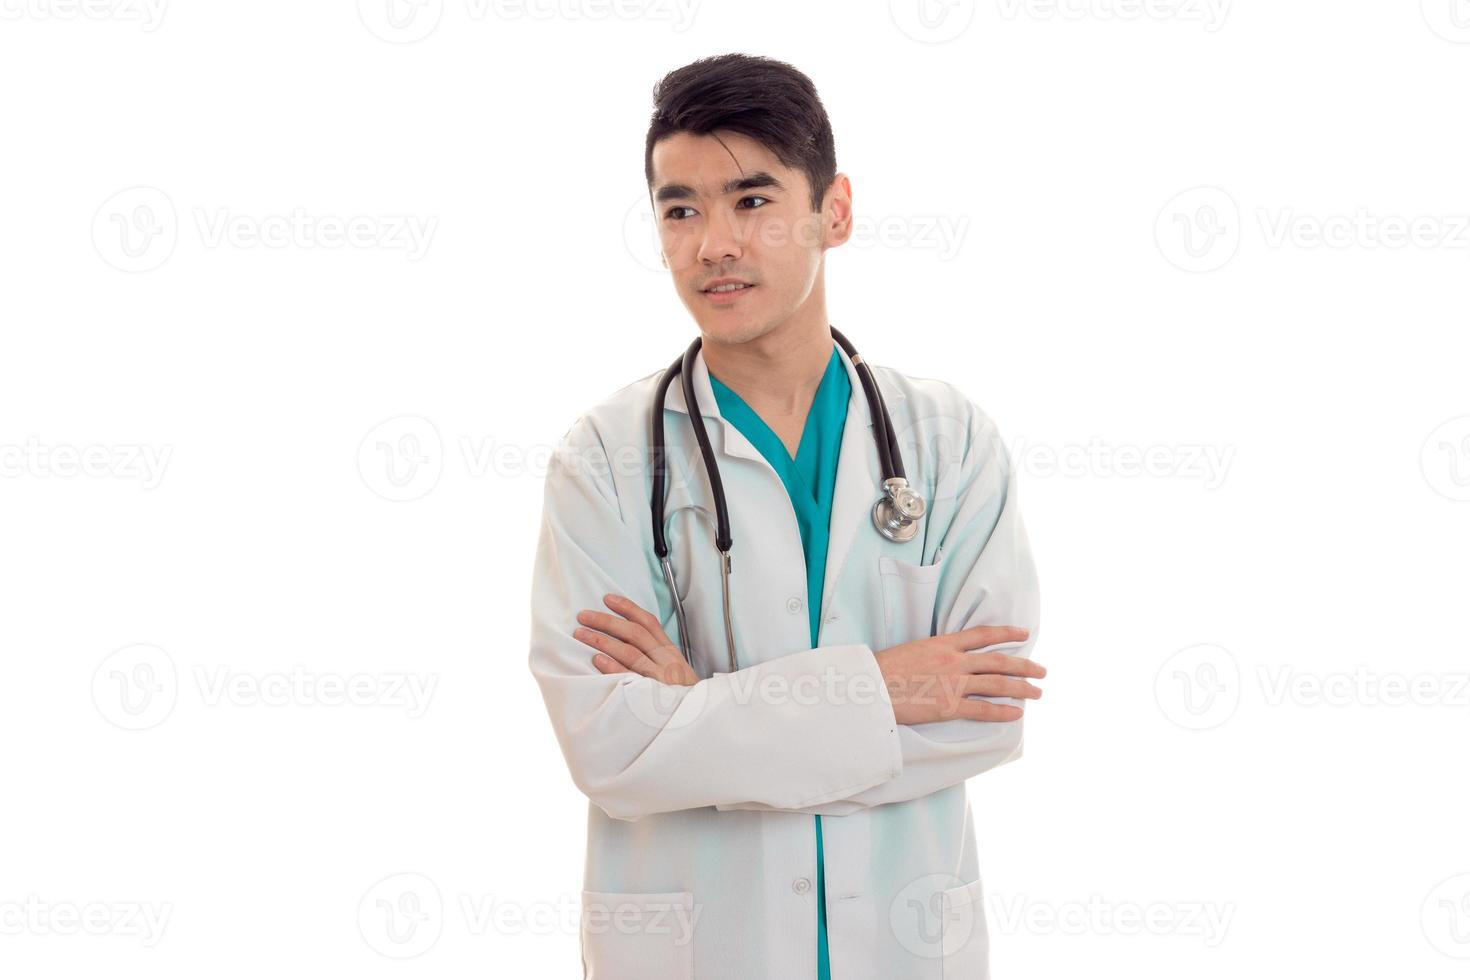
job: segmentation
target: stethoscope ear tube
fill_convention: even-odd
[[[732,674],[738,669],[734,638],[730,596],[730,584],[732,535],[730,527],[727,502],[720,473],[702,417],[694,388],[694,360],[702,344],[702,338],[696,338],[684,353],[681,371],[681,381],[686,403],[714,497],[717,529],[716,542],[722,558],[721,571],[722,597],[727,645],[729,670]]]
[[[655,398],[655,409],[652,414],[653,475],[651,496],[653,541],[656,556],[662,560],[668,559],[669,551],[664,531],[666,452],[664,429],[664,407],[667,390],[674,378],[680,372],[683,358],[681,354],[665,372],[659,383]]]
[[[661,555],[660,560],[666,584],[670,592],[675,609],[680,644],[686,663],[693,665],[692,654],[690,649],[688,625],[683,603],[678,591],[678,587],[670,559],[667,555]]]
[[[731,550],[733,542],[726,498],[720,473],[702,417],[693,384],[694,360],[702,344],[702,338],[696,338],[679,359],[672,364],[660,380],[657,391],[652,426],[654,470],[651,500],[654,546],[675,605],[681,646],[686,661],[693,665],[687,622],[671,563],[664,527],[666,460],[663,415],[667,390],[676,375],[681,377],[681,387],[715,501],[716,517],[716,542],[721,555],[722,596],[729,667],[731,674],[738,669],[733,632],[730,592]]]
[[[717,532],[716,541],[719,551],[727,553],[731,550],[732,539],[726,498],[719,470],[700,410],[694,387],[694,361],[702,343],[702,338],[696,338],[684,353],[682,361],[681,383],[689,415],[712,489],[716,511]]]
[[[862,384],[876,431],[875,438],[883,481],[904,475],[901,459],[887,410],[878,387],[869,367],[848,339],[836,327],[830,327],[833,338],[844,350],[852,362]]]
[[[891,417],[888,412],[880,390],[874,380],[873,389],[876,394],[880,409],[879,416],[882,420],[882,426],[889,456],[889,470],[885,480],[893,478],[906,479],[906,475],[896,437],[892,424]],[[861,367],[862,371],[869,372],[868,366],[864,362]]]

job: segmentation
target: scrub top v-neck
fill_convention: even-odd
[[[773,467],[789,495],[800,533],[806,565],[810,643],[817,646],[828,545],[829,527],[839,452],[851,393],[851,383],[834,343],[832,353],[809,410],[794,459],[779,437],[739,396],[710,373],[710,381],[721,415],[738,429]],[[821,816],[814,816],[817,856],[818,980],[830,980],[825,900]]]

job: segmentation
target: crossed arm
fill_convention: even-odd
[[[1041,696],[1028,679],[1046,675],[1030,658],[1039,616],[1035,573],[1015,500],[1015,479],[1000,443],[972,423],[970,445],[961,464],[955,513],[944,540],[946,566],[939,585],[937,635],[875,652],[865,644],[834,645],[790,654],[732,673],[699,680],[659,625],[646,549],[622,519],[612,483],[573,463],[597,450],[591,429],[573,430],[558,451],[548,476],[534,587],[531,663],[575,784],[611,816],[624,819],[683,808],[772,809],[839,815],[870,806],[925,796],[1017,757],[1021,750],[1021,699]],[[846,696],[814,699],[751,697],[770,681],[791,687],[820,674],[839,681]],[[610,612],[584,608],[600,596]],[[682,763],[722,759],[719,766]]]

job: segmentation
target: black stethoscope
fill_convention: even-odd
[[[715,500],[716,522],[716,545],[721,558],[723,608],[730,672],[737,670],[729,591],[731,536],[727,503],[719,470],[699,408],[693,380],[695,358],[703,339],[697,337],[680,357],[664,372],[657,388],[652,416],[652,441],[654,464],[651,504],[654,546],[675,606],[681,645],[686,661],[693,665],[685,613],[670,560],[664,525],[666,455],[663,415],[667,391],[675,376],[680,375],[685,402]],[[892,422],[871,370],[852,345],[835,327],[830,327],[832,336],[847,354],[859,376],[869,407],[882,474],[881,494],[872,511],[873,524],[882,536],[897,543],[913,540],[926,509],[924,497],[908,485]]]

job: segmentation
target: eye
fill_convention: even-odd
[[[748,195],[740,199],[738,206],[750,201],[758,201],[762,203],[753,207],[740,208],[746,210],[753,210],[773,202],[771,199],[758,195]],[[686,211],[693,212],[693,209],[685,206],[674,206],[665,213],[665,217],[670,220],[677,221],[686,220],[688,216],[681,216],[674,212]]]

